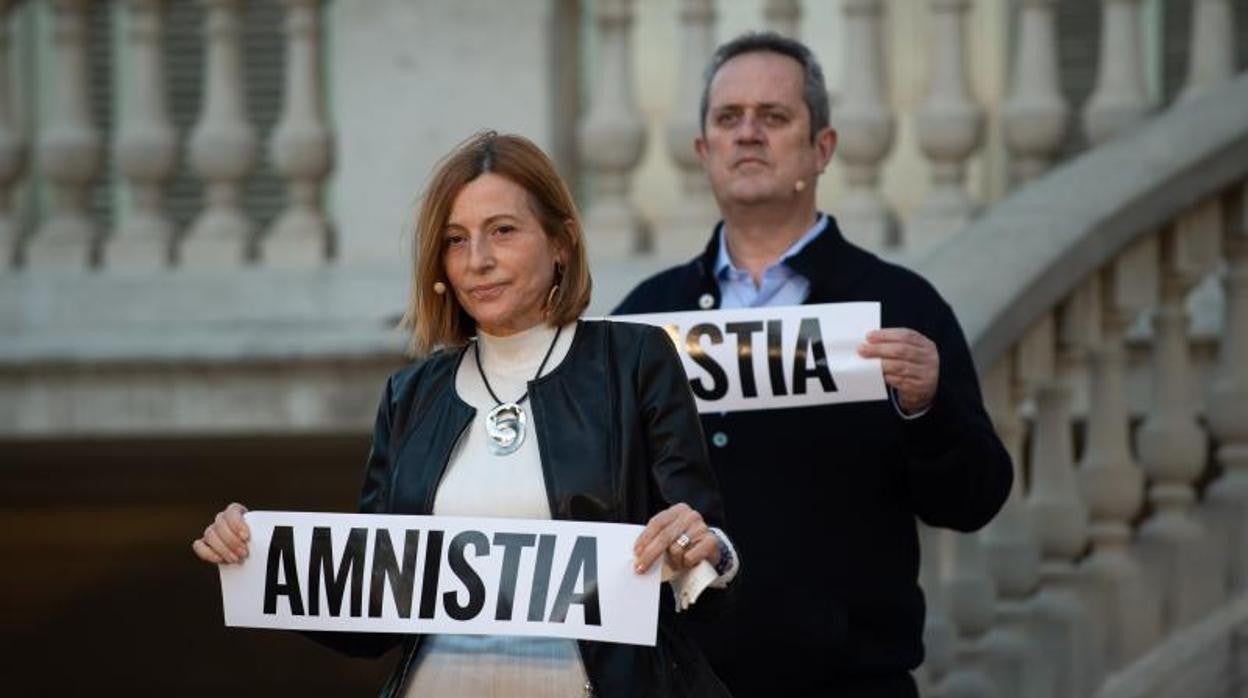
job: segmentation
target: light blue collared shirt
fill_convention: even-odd
[[[728,252],[726,234],[721,223],[718,255],[714,269],[721,299],[720,309],[801,305],[809,294],[810,280],[787,265],[786,261],[797,254],[825,230],[828,222],[826,215],[820,213],[815,223],[805,233],[786,250],[776,262],[764,269],[760,285],[756,286],[750,273],[735,266]],[[906,413],[900,406],[895,389],[890,386],[887,392],[891,402],[898,415],[907,420],[917,419],[928,412],[930,404],[912,413]]]
[[[827,216],[820,213],[813,226],[809,229],[783,253],[778,260],[763,271],[761,283],[756,286],[750,273],[735,266],[728,252],[725,232],[721,226],[718,255],[714,269],[721,296],[721,309],[800,305],[806,300],[810,286],[809,280],[788,266],[785,262],[797,254],[822,233],[827,225]]]

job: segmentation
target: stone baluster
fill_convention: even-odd
[[[1035,697],[1048,696],[1046,679],[1049,675],[1035,650],[1030,627],[1030,603],[1039,582],[1040,550],[1026,510],[1023,466],[1025,427],[1018,406],[1026,389],[1015,368],[1018,351],[1013,351],[982,376],[985,403],[995,428],[1010,455],[1014,470],[1014,479],[1010,495],[1001,511],[985,529],[982,538],[989,569],[997,590],[995,623],[983,642],[988,674],[999,696]]]
[[[1248,362],[1244,361],[1248,354],[1248,184],[1243,184],[1225,197],[1226,209],[1223,245],[1226,267],[1223,283],[1224,295],[1224,323],[1217,367],[1209,388],[1207,416],[1209,427],[1217,443],[1216,458],[1224,473],[1206,491],[1207,506],[1216,523],[1214,529],[1223,533],[1228,566],[1227,586],[1236,593],[1248,588]]]
[[[10,21],[11,13],[18,0],[0,0],[0,276],[21,262],[21,234],[12,201],[13,190],[26,168],[27,143],[15,115],[14,95],[10,78],[12,61],[12,33]]]
[[[837,154],[844,168],[847,186],[836,213],[843,230],[861,244],[877,249],[898,243],[898,221],[879,189],[881,163],[891,149],[895,131],[894,115],[886,97],[883,46],[883,0],[843,0],[842,9],[845,25],[845,66],[840,97],[835,106],[833,120],[839,135]]]
[[[1235,14],[1229,0],[1193,0],[1188,68],[1185,85],[1176,102],[1190,100],[1235,76]],[[1211,197],[1179,216],[1178,224],[1188,260],[1196,266],[1192,273],[1201,274],[1207,269],[1212,270],[1218,262],[1223,233],[1226,224],[1222,202],[1218,197]],[[1217,296],[1215,274],[1208,274],[1194,294],[1200,296]],[[1218,527],[1208,532],[1219,537],[1227,532],[1222,525],[1234,525],[1231,521],[1213,521]]]
[[[174,232],[173,226],[162,210],[163,185],[174,173],[178,146],[177,138],[167,107],[162,49],[165,0],[129,0],[128,76],[119,132],[115,146],[118,166],[127,180],[133,200],[133,208],[109,241],[107,255],[109,267],[140,268],[159,268],[169,263]]]
[[[1056,0],[1024,0],[1020,15],[1019,35],[1009,96],[1003,108],[1004,135],[1011,157],[1011,175],[1014,183],[1024,183],[1042,174],[1049,166],[1065,139],[1070,110],[1060,89],[1055,30]]]
[[[1074,469],[1070,416],[1070,389],[1055,372],[1056,339],[1053,318],[1047,315],[1024,337],[1021,349],[1025,372],[1034,382],[1035,423],[1031,443],[1031,479],[1027,506],[1041,548],[1040,589],[1033,602],[1033,624],[1039,652],[1051,662],[1054,696],[1082,696],[1090,694],[1095,674],[1091,660],[1094,647],[1089,638],[1091,622],[1074,562],[1084,551],[1087,538],[1087,511],[1079,497]]]
[[[1099,276],[1093,273],[1080,284],[1058,308],[1058,352],[1057,359],[1058,379],[1069,390],[1071,414],[1078,410],[1086,416],[1090,410],[1091,392],[1089,384],[1091,352],[1101,340],[1101,298]],[[1076,583],[1087,610],[1085,627],[1086,645],[1089,651],[1084,663],[1085,677],[1093,687],[1099,680],[1104,667],[1105,651],[1105,617],[1106,603],[1102,602],[1097,585],[1090,584],[1088,574],[1076,565]],[[1080,488],[1082,472],[1076,471],[1076,491],[1090,519],[1090,507]],[[1090,534],[1091,526],[1085,518],[1086,531]],[[1073,445],[1067,452],[1073,458],[1074,452]]]
[[[1059,306],[1057,314],[1058,349],[1057,360],[1058,377],[1066,384],[1070,392],[1072,414],[1085,412],[1088,398],[1087,382],[1088,366],[1091,349],[1100,341],[1100,309],[1099,286],[1097,276],[1093,274],[1076,287]]]
[[[905,235],[905,244],[913,249],[922,249],[938,243],[967,224],[977,210],[966,189],[966,162],[981,143],[984,119],[983,109],[973,101],[968,84],[964,22],[971,0],[930,0],[933,16],[931,76],[927,97],[918,114],[916,123],[920,148],[931,165],[931,185],[916,209]]]
[[[53,12],[51,66],[48,79],[41,82],[49,92],[48,110],[38,140],[39,161],[51,188],[51,208],[48,216],[25,247],[26,263],[38,267],[79,268],[97,262],[99,234],[92,222],[88,210],[89,187],[99,172],[101,151],[99,133],[91,121],[88,98],[86,34],[86,11],[90,0],[51,0]]]
[[[802,14],[800,0],[765,0],[764,7],[764,23],[768,29],[782,35],[796,39],[800,37],[799,29]]]
[[[949,610],[946,597],[946,562],[950,531],[919,524],[921,564],[920,569],[920,584],[924,592],[927,609],[923,634],[925,657],[918,678],[925,698],[944,698],[942,686],[945,678],[953,667],[956,648],[956,632],[949,620]]]
[[[205,28],[205,64],[203,98],[200,114],[189,141],[191,166],[207,187],[205,207],[192,223],[177,255],[178,262],[190,266],[236,266],[254,255],[253,225],[241,208],[240,201],[243,181],[255,163],[257,136],[247,116],[243,76],[242,53],[241,0],[203,0],[208,9]]]
[[[1179,96],[1180,101],[1191,99],[1210,87],[1230,79],[1235,73],[1235,16],[1230,0],[1193,0],[1192,5],[1191,33],[1188,68],[1184,89]]]
[[[1149,412],[1136,434],[1136,449],[1142,467],[1152,483],[1148,495],[1154,511],[1139,531],[1141,560],[1160,589],[1163,630],[1168,632],[1197,620],[1222,598],[1225,567],[1202,525],[1191,515],[1195,500],[1194,482],[1202,474],[1206,460],[1207,439],[1197,420],[1192,391],[1193,375],[1188,349],[1186,295],[1198,278],[1182,261],[1183,248],[1177,224],[1164,227],[1160,240],[1160,299],[1153,316],[1152,397]]]
[[[641,157],[646,141],[645,127],[640,115],[633,87],[632,48],[633,0],[602,0],[597,4],[598,66],[591,106],[578,131],[578,147],[592,180],[593,188],[585,218],[586,229],[596,236],[589,245],[596,258],[615,259],[627,257],[644,245],[642,220],[629,198],[631,187],[630,178]]]
[[[331,228],[322,206],[322,188],[331,166],[331,140],[324,116],[320,51],[321,32],[320,27],[321,0],[282,0],[285,9],[286,69],[282,112],[270,142],[271,157],[276,170],[286,180],[288,204],[262,239],[262,258],[267,266],[315,267],[323,264],[332,253],[333,243]]]
[[[957,633],[954,667],[940,686],[946,698],[989,698],[998,694],[988,675],[985,658],[981,642],[993,625],[995,590],[977,534],[953,533],[954,541],[953,567],[947,585],[948,605]]]
[[[1123,336],[1134,315],[1119,284],[1119,263],[1111,262],[1099,273],[1099,340],[1090,348],[1088,416],[1085,447],[1079,470],[1081,491],[1091,517],[1092,552],[1081,565],[1102,614],[1105,670],[1116,671],[1146,651],[1160,636],[1160,620],[1157,601],[1140,565],[1129,551],[1132,523],[1144,500],[1144,476],[1130,456],[1129,421],[1125,380],[1126,357]]]
[[[1102,0],[1103,10],[1098,69],[1096,85],[1084,108],[1083,125],[1089,140],[1094,144],[1099,144],[1141,121],[1148,113],[1150,106],[1143,75],[1141,0]]]
[[[681,35],[677,85],[673,103],[678,107],[673,109],[666,127],[665,136],[668,153],[678,168],[682,194],[672,215],[671,226],[654,239],[655,251],[664,259],[686,258],[694,255],[705,242],[706,236],[719,217],[708,182],[694,147],[694,141],[701,133],[697,107],[701,96],[704,70],[714,50],[714,24],[716,15],[713,0],[682,0],[680,7]]]

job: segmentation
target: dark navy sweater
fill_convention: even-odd
[[[709,620],[687,620],[718,673],[736,695],[914,695],[907,673],[921,663],[925,601],[918,585],[919,551],[916,521],[968,532],[984,526],[1005,502],[1012,480],[1012,465],[985,412],[967,343],[952,311],[929,283],[913,272],[886,262],[845,240],[831,217],[826,230],[786,263],[811,281],[808,303],[880,301],[883,327],[909,327],[937,343],[941,363],[939,387],[931,409],[919,419],[903,420],[888,401],[702,415],[708,447],[725,499],[730,535],[744,563],[731,611]],[[712,271],[719,245],[716,231],[702,256],[643,281],[613,312],[619,314],[698,310],[708,293],[719,307],[719,290]],[[870,687],[903,686],[895,692]]]

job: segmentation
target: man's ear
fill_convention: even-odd
[[[708,146],[704,136],[700,135],[695,137],[694,142],[694,148],[703,166],[705,167],[707,163],[708,151]]]
[[[814,145],[816,151],[818,170],[821,174],[829,164],[834,154],[838,140],[838,135],[835,129],[829,126],[820,130],[815,136]]]

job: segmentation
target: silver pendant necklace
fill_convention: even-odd
[[[521,404],[529,397],[527,389],[517,400],[504,403],[494,392],[483,369],[480,354],[480,342],[474,346],[474,357],[481,379],[489,394],[496,404],[486,415],[485,427],[491,451],[496,455],[509,455],[519,449],[525,438],[527,419]],[[544,368],[551,356],[562,330],[561,325],[557,330],[551,343],[537,370],[534,380],[540,377]]]

